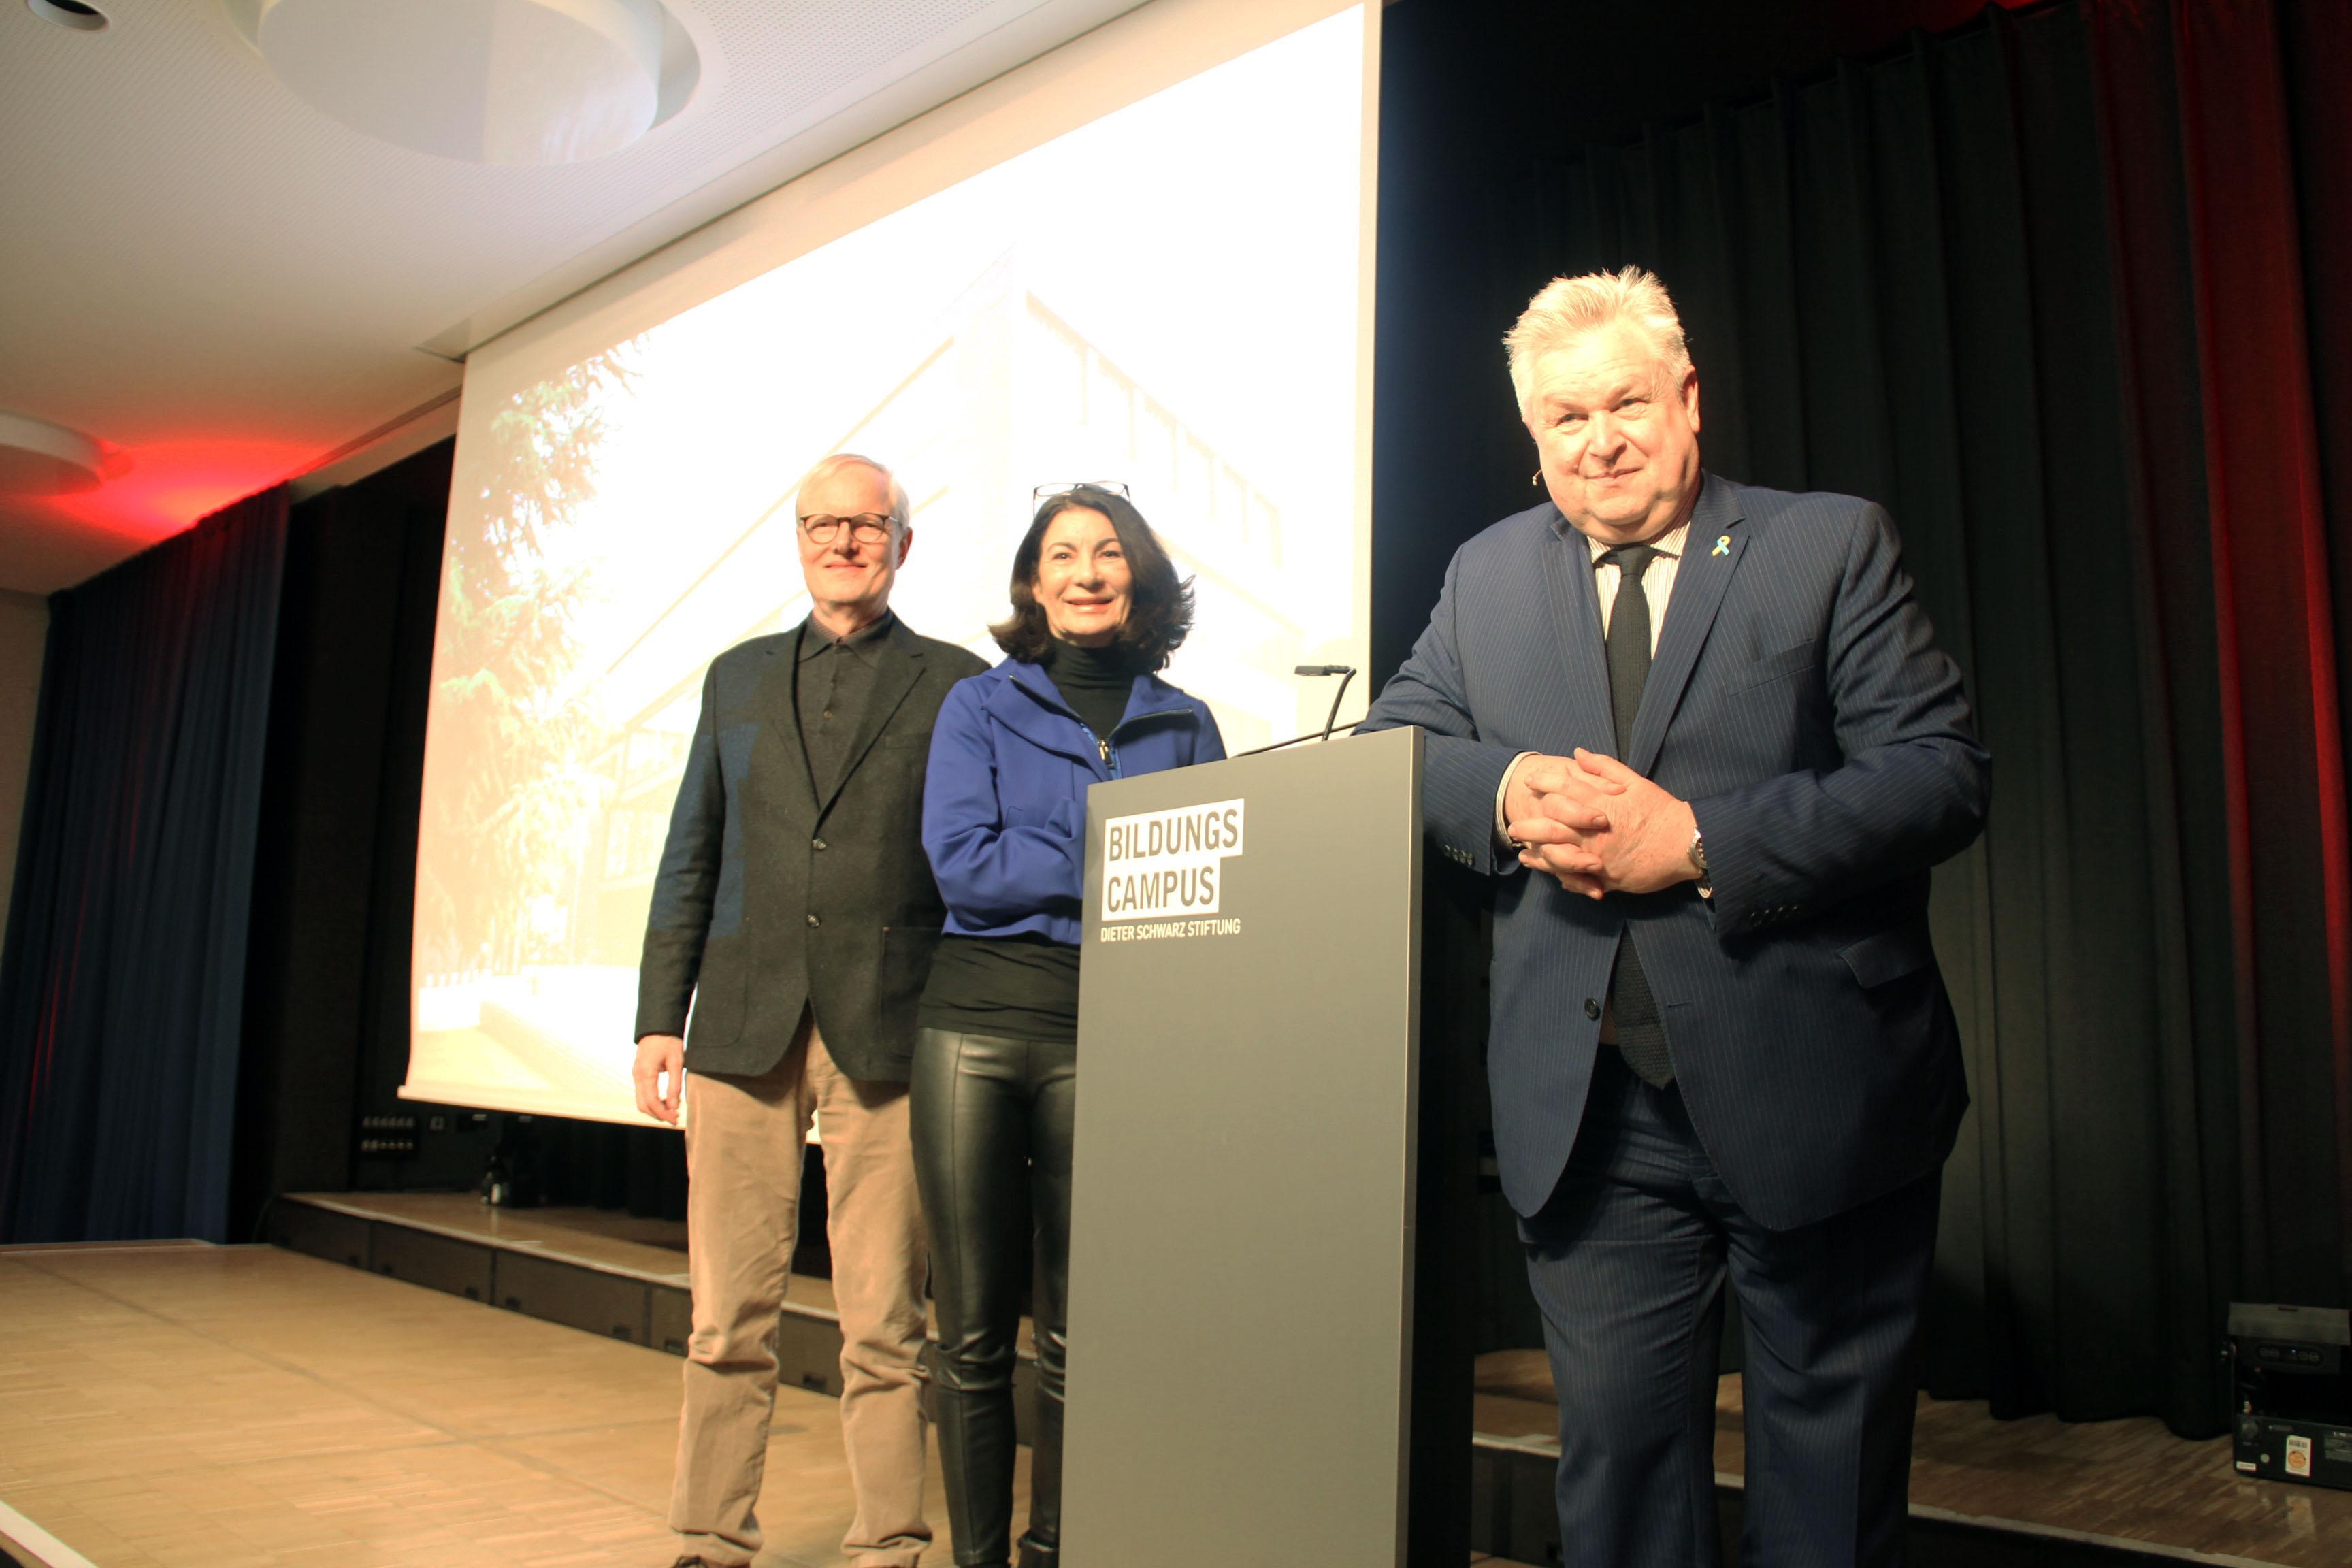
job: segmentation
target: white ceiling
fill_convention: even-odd
[[[0,497],[0,587],[44,594],[73,584],[236,498],[318,466],[452,395],[464,353],[569,294],[792,177],[1132,7],[1138,0],[666,0],[699,47],[703,79],[689,107],[620,154],[569,166],[490,167],[452,162],[374,142],[325,118],[279,85],[216,0],[95,0],[113,25],[97,35],[68,31],[0,0],[0,405],[89,433],[128,455],[130,470],[96,491],[58,499]]]

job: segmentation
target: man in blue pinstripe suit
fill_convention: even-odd
[[[1967,1101],[1956,1028],[1927,932],[1928,872],[1981,830],[1990,782],[1955,665],[1936,647],[1883,509],[1854,498],[1744,488],[1701,470],[1698,385],[1671,301],[1654,276],[1632,268],[1548,285],[1507,336],[1511,374],[1550,500],[1484,531],[1455,554],[1427,631],[1375,705],[1370,728],[1418,723],[1429,732],[1423,796],[1430,832],[1446,855],[1497,878],[1489,1065],[1503,1187],[1517,1214],[1560,1400],[1559,1501],[1566,1562],[1607,1568],[1717,1562],[1712,1452],[1717,1346],[1727,1285],[1746,1320],[1746,1568],[1900,1562],[1903,1553],[1918,1310],[1934,1245],[1940,1173]]]

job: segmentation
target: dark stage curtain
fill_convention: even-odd
[[[0,1239],[13,1242],[184,1237],[226,1240],[247,926],[287,516],[282,489],[235,505],[79,587],[55,595],[7,950],[0,967]]]
[[[1640,263],[1676,294],[1700,372],[1707,466],[1752,483],[1853,492],[1887,503],[1943,643],[1964,665],[1996,769],[1992,825],[1980,846],[1937,875],[1936,935],[1967,1042],[1975,1109],[1949,1169],[1927,1372],[1936,1393],[2086,1420],[2153,1410],[2184,1434],[2222,1429],[2220,1338],[2231,1298],[2341,1305],[2352,1295],[2352,882],[2339,702],[2352,522],[2352,137],[2339,99],[2352,74],[2352,6],[2295,0],[2118,0],[1990,14],[1970,28],[1617,144],[1524,148],[1499,178],[1397,186],[1414,219],[1383,214],[1383,420],[1430,443],[1383,442],[1382,503],[1426,507],[1440,491],[1436,454],[1454,459],[1449,517],[1492,518],[1537,500],[1495,340],[1549,276]],[[1410,276],[1441,274],[1447,247],[1477,256],[1485,272],[1417,329],[1391,315],[1390,236],[1418,219],[1395,249]],[[1427,596],[1458,533],[1391,550],[1375,601]],[[1443,96],[1385,89],[1406,131]],[[1465,62],[1509,42],[1453,33]],[[1464,331],[1475,360],[1429,338]]]
[[[435,612],[454,444],[444,441],[381,471],[296,504],[289,514],[251,914],[231,1226],[253,1235],[269,1200],[282,1192],[467,1185],[487,1163],[488,1130],[467,1117],[445,1117],[445,1133],[431,1136],[426,1109],[398,1100],[410,1027],[409,967],[417,817]],[[359,1152],[353,1131],[365,1115],[418,1118],[418,1155],[405,1162]]]
[[[2216,777],[2197,804],[2201,826],[2221,828],[2193,889],[2205,924],[2226,910],[2227,933],[2198,931],[2200,963],[2228,970],[2208,985],[2228,1016],[2199,1018],[2200,1029],[2227,1043],[2231,1084],[2212,1086],[2211,1103],[2234,1106],[2233,1138],[2208,1140],[2214,1187],[2232,1193],[2220,1247],[2242,1297],[2342,1305],[2352,1300],[2352,839],[2347,839],[2341,695],[2352,531],[2352,300],[2343,286],[2352,252],[2352,130],[2340,99],[2352,72],[2352,11],[2329,0],[2102,0],[2086,7],[2105,129],[2128,416],[2135,428],[2135,509],[2166,595],[2194,612],[2159,622],[2170,637],[2198,637],[2199,668],[2175,658]]]
[[[251,913],[230,1227],[249,1237],[275,1196],[295,1191],[461,1190],[477,1184],[497,1149],[512,1174],[548,1203],[623,1208],[636,1215],[684,1218],[684,1141],[675,1132],[418,1104],[400,1099],[410,1046],[410,976],[419,793],[454,442],[444,440],[369,476],[297,504],[289,515]],[[398,1157],[354,1148],[353,1128],[365,1117],[409,1117],[417,1132],[415,1152]],[[823,1184],[815,1161],[803,1198],[803,1270],[824,1272]]]

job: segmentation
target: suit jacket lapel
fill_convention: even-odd
[[[1693,516],[1654,659],[1643,692],[1626,765],[1647,777],[1654,765],[1667,730],[1743,552],[1746,540],[1737,487],[1708,473]]]
[[[878,652],[874,681],[860,725],[845,753],[839,778],[817,782],[816,795],[819,816],[827,812],[923,672],[924,658],[920,641],[900,622],[894,622]]]
[[[1554,610],[1549,618],[1558,634],[1566,679],[1548,685],[1563,694],[1567,705],[1568,733],[1557,742],[1561,755],[1577,747],[1614,754],[1614,721],[1610,710],[1606,654],[1588,542],[1554,510],[1540,536],[1544,577]]]
[[[808,626],[804,620],[793,635],[771,647],[771,664],[764,679],[772,683],[762,700],[760,720],[763,728],[773,729],[779,741],[789,748],[797,762],[789,771],[800,784],[812,809],[818,796],[800,723],[798,667]]]

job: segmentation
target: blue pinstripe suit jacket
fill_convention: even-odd
[[[1518,1213],[1542,1207],[1572,1151],[1597,1047],[1598,1020],[1621,931],[1629,927],[1659,1005],[1685,1103],[1709,1156],[1744,1209],[1769,1228],[1788,1229],[1843,1211],[1934,1169],[1948,1154],[1968,1100],[1956,1030],[1927,928],[1928,868],[1965,848],[1982,828],[1990,759],[1975,739],[1958,668],[1935,646],[1883,508],[1851,497],[1748,488],[1706,475],[1625,763],[1691,804],[1709,852],[1714,899],[1687,883],[1651,895],[1579,899],[1497,850],[1493,830],[1495,791],[1517,752],[1616,752],[1601,626],[1588,545],[1549,502],[1487,528],[1454,555],[1429,626],[1374,706],[1370,729],[1419,724],[1428,731],[1423,794],[1428,830],[1444,854],[1501,879],[1496,902],[1489,1067],[1502,1184]]]

